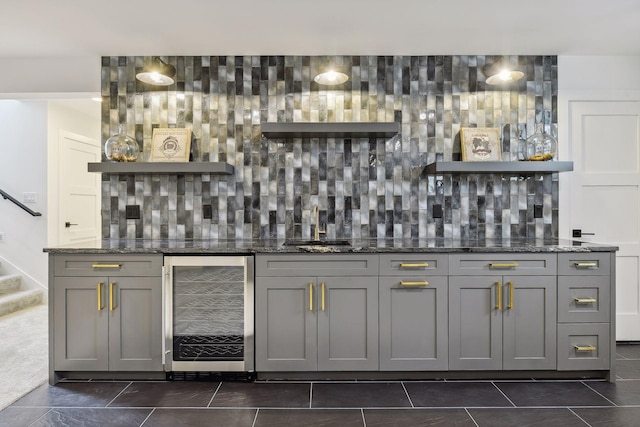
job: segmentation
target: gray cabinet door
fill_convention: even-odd
[[[108,371],[108,304],[107,295],[108,277],[60,277],[55,279],[54,285],[54,341],[53,345],[54,357],[54,369],[62,371],[68,370],[85,371]]]
[[[316,285],[315,278],[310,279],[306,277],[257,277],[256,282],[256,316],[255,325],[256,347],[256,371],[317,371],[317,328],[316,307],[318,299],[315,290]]]
[[[555,370],[557,365],[556,336],[556,277],[548,276],[529,277],[525,276],[504,276],[502,280],[503,286],[503,302],[502,306],[503,316],[503,370]]]
[[[448,369],[448,289],[446,276],[428,276],[426,277],[413,277],[409,280],[405,280],[401,277],[381,277],[379,284],[380,358],[380,371],[424,370],[433,371]],[[417,285],[423,280],[427,285]]]
[[[449,370],[502,370],[502,302],[498,290],[502,285],[502,276],[469,276],[465,277],[451,276],[449,282]]]
[[[108,285],[109,297],[107,301],[109,313],[109,369],[113,371],[162,371],[162,282],[160,277],[110,277]]]
[[[378,370],[378,277],[319,277],[317,281],[318,285],[318,371],[335,371]]]

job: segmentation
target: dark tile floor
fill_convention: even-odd
[[[381,426],[469,426],[473,427],[530,426],[640,426],[640,345],[618,345],[618,381],[614,384],[601,381],[467,381],[335,382],[129,382],[62,382],[55,386],[43,385],[0,412],[0,426],[110,426],[211,426],[215,427],[314,426],[366,427]]]

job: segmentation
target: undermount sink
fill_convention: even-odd
[[[339,239],[315,240],[292,239],[284,241],[284,246],[350,246],[351,244],[349,240]]]

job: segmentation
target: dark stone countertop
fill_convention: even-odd
[[[544,239],[474,240],[452,239],[361,239],[347,240],[351,245],[336,245],[322,246],[310,244],[287,246],[284,239],[240,240],[185,240],[163,239],[104,239],[104,240],[47,248],[43,251],[52,254],[225,254],[290,253],[428,253],[521,253],[546,252],[550,253],[565,252],[609,252],[619,250],[616,246],[571,240]]]

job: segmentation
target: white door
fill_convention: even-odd
[[[571,175],[570,216],[571,229],[581,229],[585,240],[619,246],[616,259],[616,297],[617,341],[640,340],[640,102],[626,101],[574,101],[569,103],[569,143],[575,170]]]
[[[99,142],[61,129],[59,140],[59,171],[60,195],[59,208],[60,212],[58,229],[59,233],[59,241],[61,245],[97,239],[101,238],[101,208],[100,185],[100,174],[88,172],[88,162],[101,162],[101,146]]]

